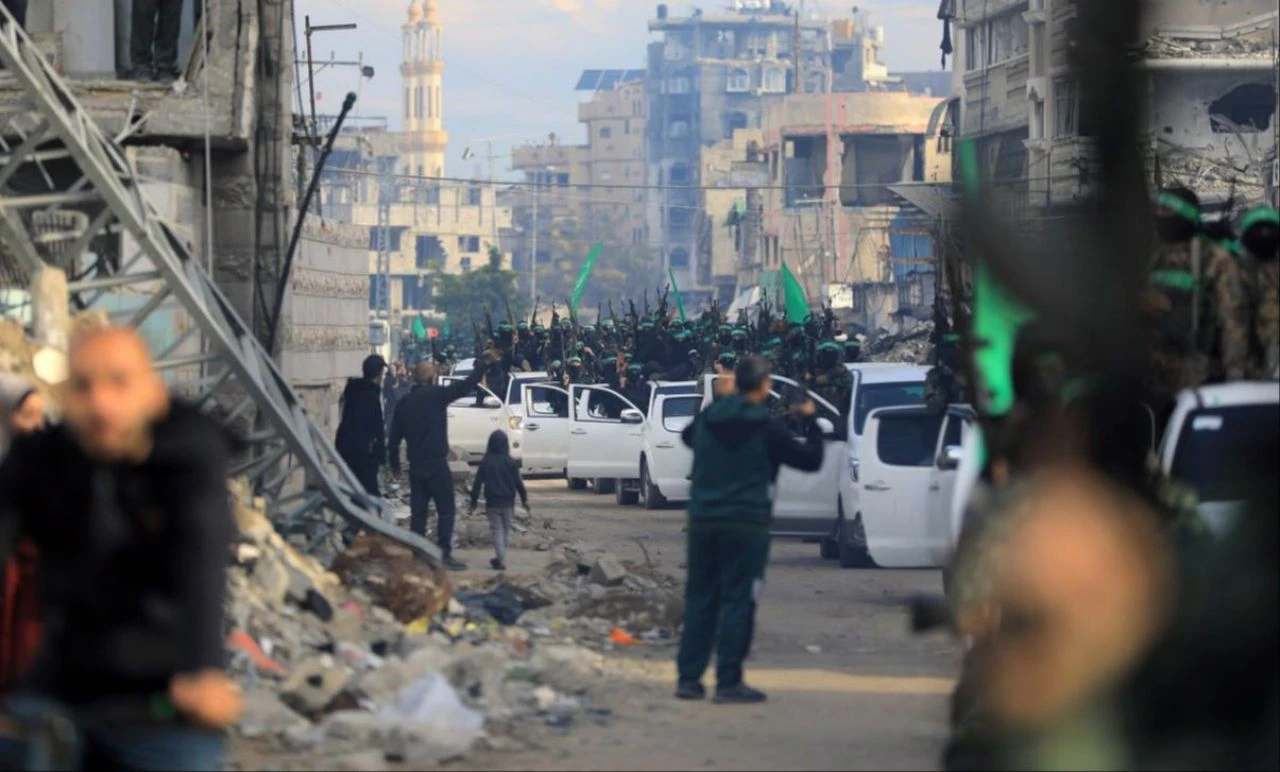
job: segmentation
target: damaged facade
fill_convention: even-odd
[[[1237,202],[1276,198],[1277,11],[1273,2],[1249,0],[1176,1],[1147,4],[1141,40],[1135,45],[1146,80],[1148,129],[1145,143],[1153,185],[1183,184],[1197,191],[1206,203],[1223,202],[1234,192]],[[1072,205],[1088,196],[1093,158],[1090,118],[1083,106],[1071,62],[1081,36],[1073,0],[986,0],[946,0],[938,15],[955,29],[954,87],[957,96],[949,132],[976,140],[981,171],[990,188],[1009,207],[1021,209]]]
[[[30,3],[26,31],[49,63],[64,76],[75,98],[105,133],[119,138],[148,198],[219,285],[242,319],[263,342],[291,228],[298,217],[292,144],[294,55],[292,37],[279,34],[294,11],[291,0],[264,3],[242,0],[209,3],[209,16],[197,25],[186,3],[179,49],[181,78],[174,84],[118,79],[117,73],[128,68],[129,1],[45,0]],[[349,248],[350,233],[317,220],[306,224],[294,260],[274,354],[311,415],[323,423],[337,399],[344,377],[355,372],[368,348],[367,320],[362,316],[369,279],[362,269],[337,254]],[[9,144],[35,126],[30,100],[12,76],[0,77],[0,129]],[[164,308],[142,329],[154,349],[163,352],[191,327],[183,311]],[[67,259],[86,266],[101,258],[118,266],[137,251],[126,233],[93,239],[84,253]],[[0,253],[0,280],[5,286],[0,312],[23,321],[24,281],[8,256]],[[61,174],[63,161],[47,163],[53,181],[9,179],[1,195],[66,193],[75,181]],[[146,305],[148,295],[117,289],[102,303],[123,313]],[[193,336],[172,352],[175,356],[199,352],[199,336]],[[97,204],[69,205],[93,218]]]
[[[941,99],[898,92],[864,92],[827,95],[790,95],[766,112],[758,163],[768,183],[757,193],[759,221],[756,250],[743,254],[738,267],[738,305],[750,303],[762,291],[772,296],[783,263],[800,279],[810,297],[823,299],[863,329],[894,328],[922,312],[932,298],[934,259],[931,235],[912,215],[893,188],[905,185],[933,185],[950,181],[950,146],[939,137],[936,115],[945,101]]]

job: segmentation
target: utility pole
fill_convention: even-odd
[[[312,44],[312,33],[328,31],[344,31],[357,29],[358,25],[353,23],[329,25],[312,25],[308,14],[305,18],[305,26],[306,62],[308,69],[309,108],[310,122],[307,134],[308,138],[308,154],[314,153],[319,143],[319,129],[317,119],[315,85],[314,86],[315,74]],[[299,186],[306,176],[303,172],[304,165],[300,157],[299,162]],[[320,213],[320,202],[316,200],[317,213]]]
[[[387,331],[389,344],[394,341],[391,307],[389,222],[390,218],[390,206],[392,201],[395,182],[391,168],[384,166],[379,171],[377,182],[378,210],[378,237],[377,274],[380,278],[378,305],[388,325]]]
[[[530,307],[534,309],[537,299],[537,267],[538,255],[537,251],[538,233],[538,177],[535,173],[533,188],[532,213],[531,262],[530,297]]]

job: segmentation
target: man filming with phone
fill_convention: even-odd
[[[716,397],[682,433],[682,439],[694,452],[689,510],[685,619],[677,661],[678,678],[676,698],[693,700],[706,697],[702,679],[715,646],[717,659],[715,702],[720,703],[757,703],[766,700],[765,694],[744,684],[742,664],[750,650],[756,606],[763,584],[770,543],[774,486],[779,468],[784,465],[808,472],[818,471],[823,461],[823,436],[815,420],[816,406],[806,395],[791,399],[790,415],[800,424],[802,439],[796,439],[781,419],[772,417],[766,404],[772,396],[768,363],[750,355],[738,362],[732,374],[722,373],[715,383]]]

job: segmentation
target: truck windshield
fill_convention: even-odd
[[[854,420],[855,433],[861,435],[868,414],[877,408],[922,405],[924,401],[924,381],[905,381],[862,385],[857,390]]]
[[[1248,470],[1250,465],[1239,463],[1240,459],[1259,452],[1273,438],[1280,419],[1280,403],[1201,408],[1189,413],[1177,440],[1171,472],[1172,476],[1195,487],[1202,502],[1226,502],[1250,499]]]

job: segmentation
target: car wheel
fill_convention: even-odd
[[[867,549],[865,533],[860,518],[855,516],[854,521],[841,529],[841,537],[838,542],[838,558],[841,568],[869,568],[875,565]]]
[[[616,487],[616,481],[611,478],[594,478],[592,482],[592,486],[596,495],[603,495],[613,493]]]
[[[619,479],[614,486],[615,498],[616,503],[621,506],[631,506],[638,504],[639,494],[637,490],[627,490]]]
[[[587,481],[583,478],[577,478],[567,477],[568,488],[571,490],[584,490],[587,486]]]
[[[639,495],[643,506],[646,510],[658,510],[665,506],[667,502],[651,479],[646,460],[642,459],[641,464],[641,474]]]

